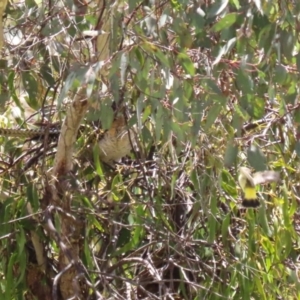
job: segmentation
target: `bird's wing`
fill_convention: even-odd
[[[265,171],[261,172],[257,172],[253,174],[254,183],[257,185],[258,184],[263,184],[273,182],[275,182],[279,181],[280,177],[280,176],[279,172],[271,171]]]

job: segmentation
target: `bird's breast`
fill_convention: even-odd
[[[100,160],[101,160],[107,163],[115,161],[118,161],[123,157],[127,155],[131,152],[132,149],[128,131],[125,127],[124,129],[118,130],[110,130],[105,133],[103,137],[99,142],[100,154]],[[133,138],[133,135],[131,135],[131,138]]]

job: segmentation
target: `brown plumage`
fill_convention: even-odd
[[[129,132],[126,125],[126,122],[123,116],[118,116],[113,122],[111,128],[105,132],[99,142],[100,154],[100,160],[106,163],[110,163],[119,161],[123,157],[127,155],[131,152],[132,148],[130,140],[134,141],[134,136],[132,131],[130,131],[130,138],[129,136]]]

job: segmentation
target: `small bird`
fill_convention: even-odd
[[[244,197],[242,203],[243,207],[252,207],[254,208],[259,206],[259,201],[257,198],[256,189],[256,185],[261,184],[263,184],[273,182],[277,182],[280,178],[279,172],[271,171],[267,171],[257,172],[252,174],[251,170],[249,168],[245,167],[240,167],[239,170],[239,174],[238,178],[239,184],[241,187],[244,193]]]
[[[102,137],[99,141],[100,155],[100,160],[106,163],[110,164],[114,162],[118,162],[121,158],[127,155],[131,152],[132,148],[132,143],[134,143],[134,134],[132,130],[128,130],[124,116],[118,116],[113,122],[111,128],[104,133]]]

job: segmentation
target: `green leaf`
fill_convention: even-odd
[[[263,15],[263,12],[261,2],[260,0],[254,0],[254,3],[260,13]]]
[[[112,108],[111,103],[105,102],[103,102],[101,103],[100,112],[98,110],[98,117],[101,121],[102,129],[107,130],[111,128],[112,123],[114,119],[114,112]]]
[[[228,246],[229,242],[228,241],[228,233],[231,219],[231,215],[232,214],[228,213],[223,220],[222,225],[221,232],[222,230],[222,241],[223,245]]]
[[[283,30],[285,31],[281,31],[280,36],[280,43],[281,47],[280,49],[287,59],[291,59],[293,56],[293,52],[295,45],[295,41],[296,41],[293,30],[287,31]]]
[[[187,125],[181,125],[176,122],[170,122],[172,133],[176,138],[178,142],[178,144],[176,148],[176,152],[179,154],[182,150],[183,148],[180,146],[185,142],[186,138],[186,134],[187,136],[189,133],[189,126]]]
[[[59,110],[61,106],[63,101],[67,95],[67,94],[73,85],[74,82],[76,78],[76,74],[73,72],[71,72],[66,79],[64,83],[64,85],[59,96],[57,100],[57,107]]]
[[[207,93],[207,94],[211,94],[212,93],[218,95],[222,95],[222,92],[219,87],[216,83],[216,81],[211,79],[204,79],[201,81],[201,85],[203,88]]]
[[[236,187],[236,182],[229,172],[227,170],[223,169],[221,175],[221,186],[224,191],[233,197],[236,198],[238,195]]]
[[[246,212],[246,217],[248,228],[248,233],[249,237],[247,242],[248,244],[248,252],[247,254],[248,258],[252,256],[256,251],[257,246],[256,248],[257,243],[255,235],[255,228],[256,224],[254,216],[254,212],[252,209],[248,209]]]
[[[287,73],[286,68],[282,65],[277,65],[274,72],[274,82],[279,83],[279,84],[284,83],[287,77]]]
[[[122,200],[124,196],[125,192],[124,186],[123,179],[121,175],[122,174],[117,174],[113,179],[111,186],[111,190],[113,198],[114,201],[118,201],[117,202]]]
[[[97,173],[102,180],[104,180],[105,177],[104,176],[103,171],[100,164],[100,158],[99,160],[100,154],[99,144],[97,143],[96,142],[93,148],[93,157],[94,163],[96,170]]]
[[[195,74],[195,70],[194,65],[189,56],[185,53],[182,52],[178,54],[177,57],[179,61],[180,64],[181,62],[184,69],[189,75],[194,76]]]
[[[237,137],[240,137],[242,134],[243,120],[246,119],[246,118],[241,111],[238,105],[235,105],[234,109],[235,111],[232,122],[232,125],[235,130],[235,133]]]
[[[46,80],[46,81],[50,87],[53,87],[55,85],[55,81],[52,74],[51,68],[47,64],[43,64],[41,67],[41,74],[43,79]]]
[[[39,200],[36,188],[34,187],[36,186],[31,183],[30,182],[27,186],[27,198],[28,200],[31,204],[34,209],[35,212],[38,211],[39,207]]]
[[[129,63],[128,58],[128,53],[124,52],[126,53],[122,53],[120,63],[120,74],[121,86],[125,86],[124,85],[126,81],[127,68]]]
[[[13,285],[14,282],[13,277],[14,279],[13,272],[13,268],[17,258],[17,254],[16,253],[12,253],[9,259],[9,262],[7,268],[6,277],[5,294],[4,299],[12,299]]]
[[[239,4],[239,0],[231,0],[231,4],[233,4],[238,11],[241,7],[240,2]]]
[[[248,148],[247,153],[247,159],[250,165],[257,171],[263,171],[268,169],[267,166],[267,161],[264,155],[258,146],[252,145]]]
[[[282,241],[282,252],[280,258],[283,260],[287,259],[289,256],[293,248],[293,241],[292,236],[290,230],[286,229],[281,232],[281,239],[278,239]]]
[[[159,49],[155,49],[154,54],[156,56],[163,66],[170,68],[170,64],[168,59],[164,53],[160,50]]]
[[[222,47],[221,47],[217,56],[212,65],[215,65],[219,63],[222,57],[231,51],[236,43],[237,39],[236,37],[235,37],[231,39]]]
[[[253,276],[254,281],[255,285],[258,290],[260,297],[260,299],[265,300],[269,299],[269,298],[266,294],[265,289],[261,282],[261,281],[258,276]]]
[[[145,58],[140,51],[138,47],[134,47],[134,52],[138,61],[141,66],[143,66],[145,61]]]
[[[192,119],[193,125],[192,123],[191,133],[193,137],[195,137],[196,138],[192,139],[192,143],[196,143],[198,140],[198,136],[201,125],[202,122],[200,121],[203,114],[203,111],[205,107],[206,103],[203,103],[203,101],[199,101],[199,99],[195,99],[192,103],[191,111],[192,115]]]
[[[296,59],[297,69],[299,73],[300,71],[300,52],[298,52],[298,54],[296,55]]]
[[[209,130],[216,120],[220,114],[220,113],[224,107],[224,105],[218,103],[216,104],[210,108],[207,116],[206,123],[204,129],[205,131]]]
[[[18,246],[18,259],[17,257],[18,262],[18,266],[20,269],[20,274],[18,280],[16,284],[17,285],[23,281],[26,270],[27,263],[28,263],[25,250],[24,247],[25,249],[26,238],[24,230],[21,228],[19,228],[19,232],[16,237],[17,242]]]
[[[271,237],[272,235],[272,231],[268,223],[266,207],[266,204],[263,200],[261,206],[259,209],[258,217],[259,223],[260,224],[263,231],[266,236]]]
[[[59,20],[54,18],[48,21],[50,22],[46,22],[44,26],[41,29],[41,34],[46,37],[51,37],[61,30],[61,24]],[[57,49],[59,54],[61,54],[62,48],[59,44],[58,42],[54,42],[54,46],[50,46]],[[74,32],[74,26],[72,26],[73,30],[73,34]]]
[[[185,94],[181,87],[180,89],[176,90],[175,91],[174,95],[175,99],[172,99],[174,111],[174,116],[178,124],[182,124],[189,121],[188,113],[189,113],[188,107],[189,105],[188,101],[185,96]]]
[[[210,198],[210,214],[208,219],[208,223],[209,233],[208,242],[212,243],[215,239],[216,232],[217,228],[217,222],[216,217],[218,209],[217,206],[217,198],[213,193]],[[212,191],[211,191],[212,193],[214,192]]]
[[[215,17],[223,12],[226,8],[229,2],[229,0],[219,0],[221,1],[217,1],[212,5],[211,5],[209,10],[207,14],[207,18],[210,18]]]
[[[14,84],[15,77],[15,73],[14,71],[10,71],[8,77],[8,82],[9,90],[14,101],[19,108],[23,111],[24,111],[24,109],[20,102],[19,98],[17,96]]]
[[[266,56],[269,56],[270,51],[273,46],[273,44],[272,42],[275,36],[277,27],[275,24],[270,24],[263,27],[259,26],[258,28],[260,29],[258,32],[259,36],[258,41],[258,46],[259,48],[263,48]]]
[[[122,228],[118,234],[118,237],[116,247],[122,247],[126,244],[130,242],[131,238],[131,231],[126,228]]]
[[[132,241],[134,245],[134,246],[139,245],[140,241],[144,238],[145,234],[145,230],[144,230],[143,226],[136,226],[132,237]]]
[[[239,15],[236,13],[229,13],[222,18],[215,24],[213,25],[212,29],[214,32],[218,32],[224,29],[228,28],[233,25],[236,21]]]
[[[295,145],[295,150],[298,156],[300,157],[300,141],[297,141]]]
[[[227,143],[227,144],[224,157],[224,164],[226,167],[230,167],[236,163],[238,152],[238,147],[234,144],[234,140],[233,139],[229,139]]]
[[[239,89],[241,89],[244,95],[251,94],[253,94],[254,88],[254,84],[253,80],[250,75],[240,68],[237,74],[236,78],[236,82],[238,86]]]
[[[265,101],[264,99],[259,97],[255,97],[251,94],[247,94],[246,96],[241,97],[240,104],[241,102],[241,107],[244,108],[247,113],[252,117],[256,119],[260,119],[264,116],[265,110]]]
[[[87,66],[82,66],[78,65],[73,67],[73,69],[66,78],[65,83],[62,89],[57,101],[57,105],[58,109],[59,109],[68,92],[72,89],[78,88],[80,86],[84,84],[88,86],[86,90],[88,99],[90,97],[93,90],[94,82],[95,84],[96,75],[102,67],[103,66],[103,62],[98,62],[94,64]]]
[[[153,99],[152,102],[152,106],[155,107],[156,107],[156,114],[154,115],[155,129],[155,138],[156,142],[159,142],[161,137],[162,131],[163,126],[164,122],[163,108],[159,102],[155,99]]]
[[[170,2],[172,7],[173,7],[174,10],[179,11],[181,8],[182,10],[182,4],[177,0],[171,0]]]

